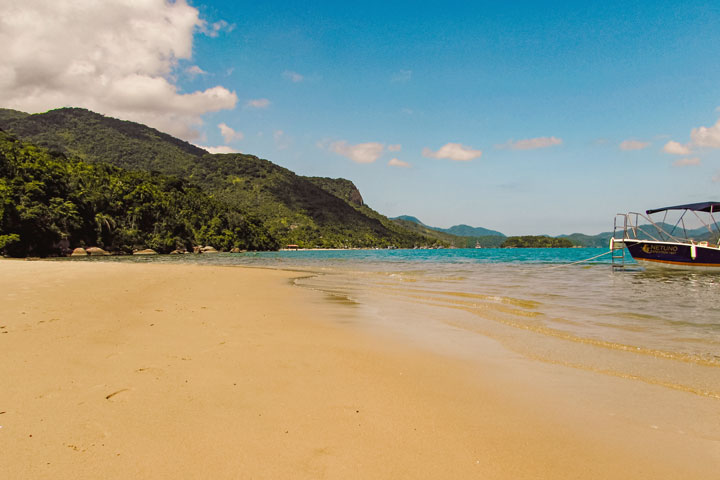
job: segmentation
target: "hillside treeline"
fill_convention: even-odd
[[[89,163],[61,153],[52,152],[18,140],[5,132],[0,131],[0,251],[11,256],[44,256],[62,254],[76,246],[98,246],[113,252],[130,253],[135,249],[152,248],[163,254],[176,249],[191,249],[196,245],[211,245],[226,250],[233,248],[260,250],[277,249],[280,242],[269,234],[260,221],[231,209],[183,179],[142,171],[133,171],[102,163]]]

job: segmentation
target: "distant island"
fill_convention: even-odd
[[[472,227],[465,225],[456,225],[446,229],[427,225],[414,216],[404,215],[390,219],[407,228],[442,240],[457,248],[471,248],[475,247],[490,248],[522,248],[526,245],[533,248],[562,248],[575,246],[582,247],[606,247],[613,232],[605,232],[595,235],[588,235],[577,233],[552,237],[547,235],[533,236],[508,237],[501,232],[480,227]],[[563,239],[567,241],[554,241]]]
[[[570,248],[574,246],[572,242],[566,238],[556,238],[545,236],[513,236],[508,238],[501,244],[501,248]]]

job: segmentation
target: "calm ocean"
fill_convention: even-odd
[[[623,271],[612,271],[609,254],[586,263],[567,265],[605,253],[605,249],[577,248],[573,249],[477,249],[290,251],[257,253],[140,257],[107,257],[102,261],[173,262],[264,267],[304,271],[310,274],[296,281],[297,285],[325,292],[329,299],[341,300],[357,311],[370,328],[384,328],[402,335],[441,344],[440,336],[490,337],[518,354],[541,361],[612,375],[720,399],[720,274],[685,271],[646,271],[636,266]]]

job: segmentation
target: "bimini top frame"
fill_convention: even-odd
[[[650,215],[656,213],[669,210],[681,210],[700,211],[707,212],[711,213],[720,211],[720,202],[702,202],[700,203],[688,204],[661,208],[657,209],[647,210],[646,214]]]
[[[653,240],[660,241],[673,241],[681,243],[693,243],[693,240],[689,237],[685,222],[685,216],[688,212],[692,212],[699,221],[708,231],[711,236],[716,235],[720,233],[720,228],[713,213],[720,212],[720,202],[703,202],[699,203],[680,205],[648,210],[646,212],[647,216],[636,212],[630,212],[627,214],[619,214],[625,216],[624,238],[629,239],[640,239],[637,232],[641,232]],[[663,226],[668,226],[666,222],[668,210],[684,210],[677,221],[668,232],[649,216],[656,213],[665,212],[665,214],[660,222]],[[640,216],[655,228],[655,235],[640,226],[639,221]],[[712,222],[707,222],[696,213],[699,212],[708,212]],[[681,228],[684,238],[679,238],[673,234]],[[630,220],[632,215],[635,221]]]

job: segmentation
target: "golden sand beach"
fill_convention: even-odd
[[[326,478],[641,479],[716,478],[720,469],[720,441],[702,429],[718,401],[611,377],[521,359],[488,340],[488,354],[471,358],[443,354],[392,335],[376,335],[360,327],[362,312],[326,298],[322,293],[292,286],[299,273],[249,268],[178,265],[0,260],[0,476],[7,479],[250,478]],[[689,405],[689,410],[674,411],[676,405]]]

